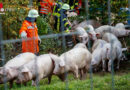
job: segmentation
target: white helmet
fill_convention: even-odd
[[[62,9],[69,10],[70,8],[69,4],[63,4]]]
[[[35,18],[39,16],[38,11],[34,9],[31,9],[28,14],[28,18],[29,17]]]

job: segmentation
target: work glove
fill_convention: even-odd
[[[21,34],[21,38],[27,38],[27,34],[24,30]]]
[[[41,40],[39,36],[38,37],[38,43],[41,44]]]

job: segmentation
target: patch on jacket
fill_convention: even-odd
[[[33,26],[29,26],[26,28],[30,29],[34,29],[34,27]]]

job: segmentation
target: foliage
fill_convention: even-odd
[[[90,0],[89,3],[89,15],[90,19],[94,19],[98,20],[103,24],[108,24],[108,3],[107,1],[109,0]],[[110,1],[111,7],[110,5],[111,9],[111,21],[112,23],[110,24],[115,24],[119,22],[127,23],[126,22],[128,14],[126,11],[120,10],[120,8],[125,8],[127,7],[128,9],[128,0],[117,0],[119,1],[115,0],[110,0],[111,2]]]
[[[22,22],[25,18],[27,15],[28,11],[30,8],[30,1],[28,0],[24,0],[24,3],[23,0],[3,0],[4,8],[6,9],[5,14],[6,15],[2,15],[3,25],[4,39],[19,38],[19,30],[21,26]],[[107,24],[108,22],[108,13],[107,4],[107,0],[90,0],[89,3],[89,15],[90,19],[95,19],[101,22],[103,23],[101,24]],[[129,16],[125,13],[127,12],[119,9],[122,7],[128,7],[128,0],[121,0],[117,1],[115,0],[111,0],[111,6],[112,24],[114,24],[118,22],[122,22],[126,23],[126,17]],[[49,31],[46,29],[51,28],[52,28],[53,25],[48,24],[48,23],[50,19],[50,16],[46,18],[39,17],[37,21],[39,30],[39,34],[41,35],[46,34],[49,32],[51,32],[51,30]],[[81,21],[85,18],[86,18],[86,14],[84,13],[85,9],[85,6],[83,6],[83,7],[81,11],[81,15],[79,15],[84,17],[82,18],[79,17],[73,18]],[[33,0],[33,8],[37,8],[39,4],[35,1]],[[86,5],[85,4],[85,0],[83,0],[83,5]],[[50,20],[52,21],[54,21],[55,20]]]
[[[4,2],[3,3],[5,11],[5,13],[6,14],[2,15],[2,19],[3,23],[2,24],[2,28],[4,35],[4,39],[18,38],[19,36],[19,30],[21,26],[23,20],[24,20],[28,13],[29,9],[30,9],[29,4],[30,3],[29,0],[24,0],[24,3],[23,0],[7,0]],[[34,8],[37,8],[35,7],[36,5],[36,0],[34,3]]]

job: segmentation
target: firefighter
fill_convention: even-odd
[[[38,11],[34,9],[31,9],[28,14],[28,15],[25,19],[22,24],[22,26],[19,32],[22,39],[22,52],[31,52],[37,54],[39,53],[39,45],[37,44],[41,43],[41,40],[38,35],[38,30],[35,22],[37,17],[39,16]],[[28,38],[31,40],[26,40]]]
[[[55,16],[55,26],[54,24],[55,30],[59,31],[57,32],[63,32],[61,31],[68,33],[70,32],[71,28],[71,23],[69,23],[69,21],[67,17],[67,13],[70,8],[71,7],[67,4],[63,4],[62,2],[58,2],[58,3],[57,7],[54,8],[55,10],[53,15]],[[72,36],[68,35],[70,36],[66,36],[66,42],[68,43],[66,43],[68,47],[72,47],[73,45],[73,43]],[[61,25],[63,22],[63,28]],[[61,17],[62,14],[62,19]]]
[[[48,15],[48,14],[53,12],[53,6],[57,5],[54,0],[39,0],[40,2],[40,8],[39,6],[40,13],[39,11],[40,15],[43,15],[44,17]]]

